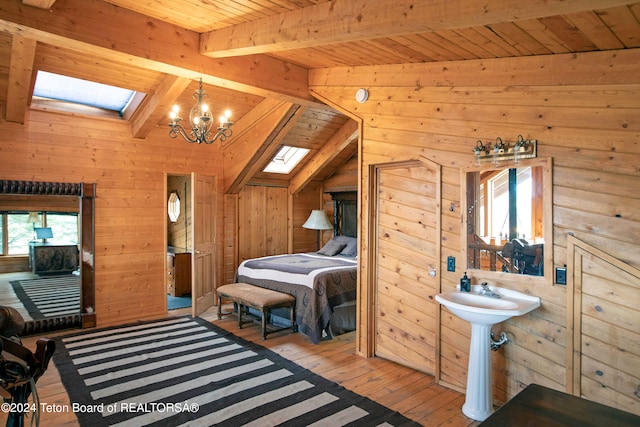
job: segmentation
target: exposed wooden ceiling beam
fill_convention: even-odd
[[[327,141],[315,156],[291,179],[289,187],[290,194],[295,194],[300,191],[321,172],[324,167],[328,164],[354,141],[358,136],[358,124],[354,120],[350,120],[328,141]]]
[[[358,82],[359,86],[371,88],[382,87],[405,86],[411,82],[418,87],[473,87],[490,85],[498,81],[511,86],[597,85],[602,84],[637,84],[639,80],[637,66],[640,61],[640,49],[624,49],[608,51],[534,56],[514,58],[498,58],[413,64],[364,66],[358,67],[309,70],[309,84],[312,92],[317,91],[316,96],[322,99],[326,98],[321,92],[332,86],[343,86],[346,81]],[[360,104],[352,97],[349,101],[360,110],[375,108],[375,104],[370,101],[364,104]],[[587,68],[590,72],[584,73]]]
[[[54,4],[56,0],[22,0],[23,4],[43,9],[48,9]]]
[[[288,130],[293,125],[304,109],[300,105],[287,103],[271,99],[266,99],[234,124],[234,136],[223,149],[224,165],[224,190],[226,194],[238,192],[253,176],[265,162],[266,157],[275,154],[280,142]]]
[[[192,80],[171,75],[166,75],[152,96],[145,100],[131,120],[132,137],[144,138],[157,124],[161,120],[162,116],[166,116],[171,107],[171,104],[184,92]]]
[[[19,35],[14,35],[12,42],[7,95],[6,120],[11,122],[24,123],[25,113],[30,99],[31,81],[37,41]]]
[[[561,1],[535,0],[494,0],[490,2],[481,2],[477,0],[433,1],[397,0],[336,0],[200,34],[200,52],[206,55],[219,58],[242,55],[258,54],[400,35],[479,26],[565,14],[588,10],[594,10],[634,3],[638,0],[569,0]]]
[[[205,83],[266,97],[273,97],[290,102],[304,104],[316,104],[308,92],[306,69],[271,57],[259,55],[221,60],[214,60],[198,54],[199,34],[98,0],[67,0],[55,3],[50,10],[23,6],[18,2],[5,2],[0,9],[0,31],[23,35],[37,41],[122,63],[133,63],[138,66],[191,79],[202,79]]]

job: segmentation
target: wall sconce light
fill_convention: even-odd
[[[517,141],[512,144],[508,143],[504,143],[500,137],[496,138],[494,146],[486,145],[480,140],[478,140],[473,150],[475,163],[479,167],[483,161],[491,161],[494,166],[498,166],[503,161],[512,160],[514,164],[519,164],[522,159],[537,157],[537,140],[525,140],[522,135],[518,135]]]

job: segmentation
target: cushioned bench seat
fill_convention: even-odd
[[[260,311],[262,315],[261,323],[263,339],[266,340],[267,334],[290,328],[268,328],[267,321],[271,310],[282,307],[289,308],[291,324],[291,330],[296,332],[294,311],[295,305],[295,298],[291,295],[263,288],[245,283],[234,283],[217,287],[218,299],[218,319],[222,319],[222,299],[224,298],[232,301],[238,305],[238,325],[241,329],[244,322],[242,317],[246,308],[250,307]]]

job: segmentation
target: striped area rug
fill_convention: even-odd
[[[54,360],[69,395],[73,410],[82,426],[141,426],[145,425],[168,426],[331,426],[419,426],[398,413],[366,398],[358,395],[303,368],[262,347],[242,339],[199,318],[179,317],[160,321],[102,330],[59,338]]]
[[[16,294],[33,320],[40,320],[48,318],[67,316],[80,313],[80,277],[75,275],[66,275],[64,276],[58,276],[34,279],[12,281],[11,283]]]

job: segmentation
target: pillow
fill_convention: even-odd
[[[346,245],[344,249],[339,253],[342,255],[351,257],[355,257],[357,254],[357,238],[353,237],[345,236],[337,236],[333,238],[338,242]]]
[[[332,239],[324,245],[322,249],[316,253],[327,256],[334,256],[341,252],[346,246],[346,244],[337,241]]]

